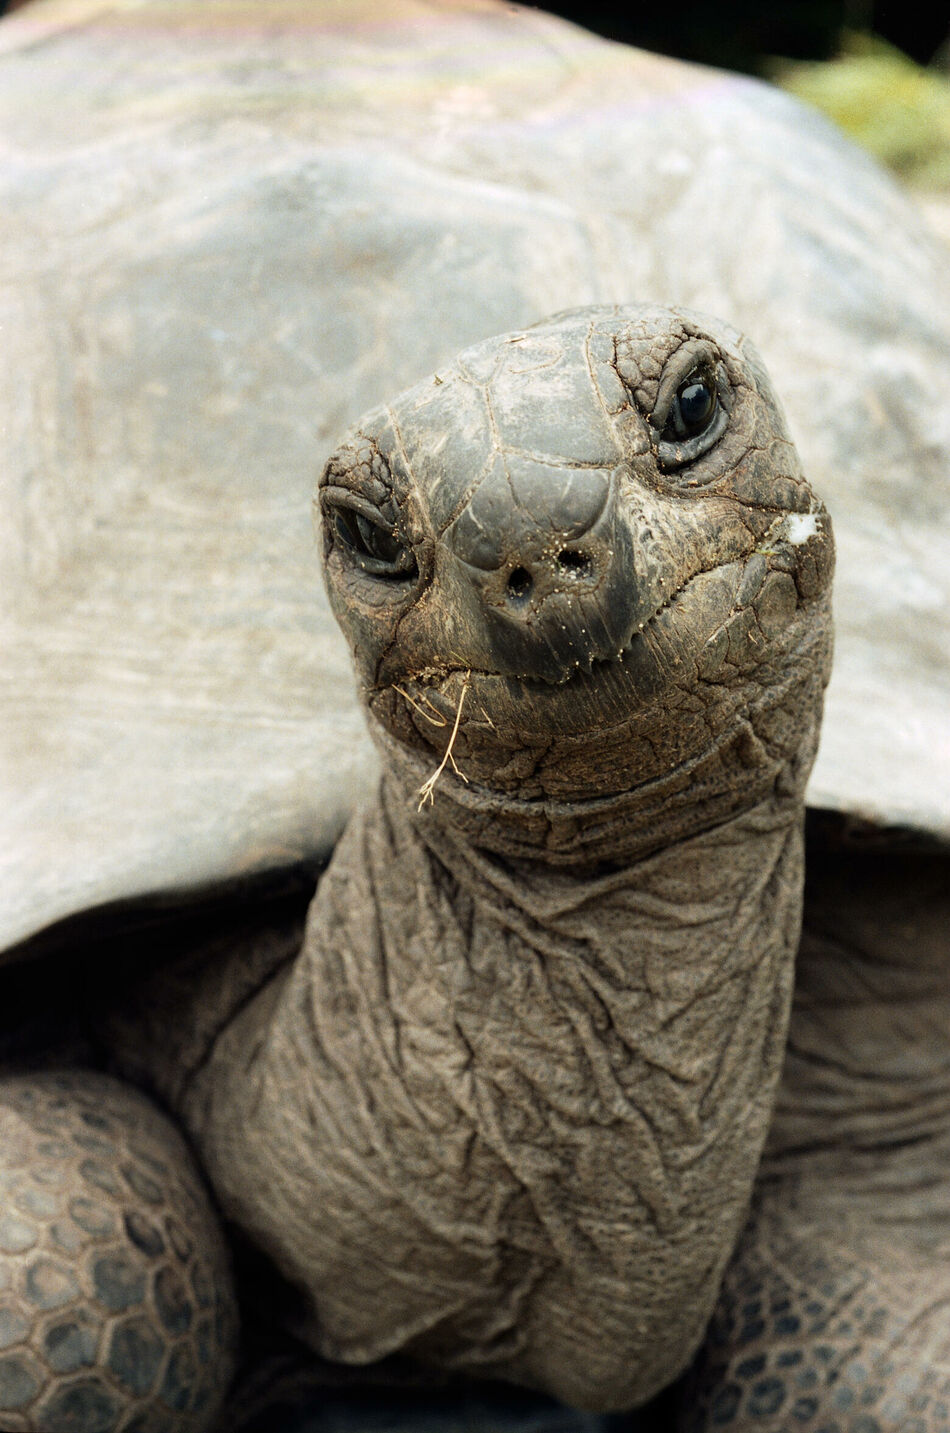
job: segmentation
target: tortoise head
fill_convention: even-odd
[[[362,693],[383,744],[397,763],[413,753],[421,770],[448,747],[469,788],[450,775],[445,785],[472,809],[493,795],[518,803],[603,801],[690,770],[730,742],[740,767],[773,784],[779,768],[810,765],[830,647],[828,600],[834,548],[827,513],[807,484],[761,362],[748,341],[725,325],[682,310],[628,307],[575,310],[468,349],[451,365],[364,418],[326,465],[318,491],[329,599],[353,652]]]

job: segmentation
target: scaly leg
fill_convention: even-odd
[[[874,1238],[844,1216],[832,1221],[818,1199],[800,1203],[786,1187],[762,1190],[739,1252],[730,1269],[699,1365],[688,1385],[678,1429],[685,1433],[722,1429],[734,1433],[941,1433],[950,1431],[950,1250],[929,1260],[907,1248],[899,1227],[890,1238],[879,1230]]]
[[[4,1076],[0,1081],[0,1427],[9,1433],[203,1433],[212,1427],[234,1368],[237,1322],[229,1262],[221,1231],[185,1143],[169,1120],[137,1090],[109,1077],[80,1069]]]
[[[741,1433],[943,1433],[950,1431],[950,864],[942,853],[831,846],[811,852],[805,926],[784,1077],[752,1215],[732,1262],[702,1355],[684,1391],[677,1428],[683,1433],[720,1429]]]

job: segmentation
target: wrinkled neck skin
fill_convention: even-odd
[[[227,1216],[263,1247],[302,1294],[298,1332],[324,1356],[358,1364],[401,1350],[436,1363],[533,1385],[581,1408],[627,1409],[651,1397],[686,1367],[702,1336],[748,1205],[780,1074],[800,924],[803,792],[816,743],[829,646],[826,600],[803,623],[782,675],[734,711],[720,734],[663,776],[582,802],[532,802],[445,774],[432,805],[419,812],[417,790],[433,763],[381,735],[388,765],[377,802],[350,823],[312,905],[303,949],[291,967],[234,1015],[181,1100],[181,1110]]]
[[[537,786],[540,757],[524,750],[489,743],[457,745],[459,777],[448,772],[435,784],[432,800],[420,798],[440,756],[402,744],[370,713],[370,729],[388,776],[408,806],[418,807],[418,830],[437,852],[447,840],[464,842],[505,860],[563,868],[576,879],[608,862],[613,866],[630,864],[764,802],[786,799],[799,808],[816,747],[822,696],[828,668],[826,627],[801,623],[793,660],[749,701],[749,688],[696,684],[691,691],[692,711],[671,721],[663,702],[589,736],[559,739],[544,747],[543,762],[558,772],[562,790],[547,798],[522,796],[523,788]],[[485,774],[504,769],[511,785],[506,790],[484,784]],[[653,759],[649,776],[636,781],[629,770],[649,766],[639,753],[645,746]],[[568,786],[565,775],[573,766],[581,775]],[[678,748],[670,751],[670,736],[677,738]],[[662,743],[649,739],[659,729]]]

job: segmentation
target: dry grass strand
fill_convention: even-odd
[[[454,773],[467,783],[467,779],[457,766],[453,754],[453,749],[458,733],[465,700],[471,681],[471,669],[464,674],[457,710],[452,730],[445,753],[438,767],[419,789],[419,802],[417,810],[421,811],[426,802],[433,803],[435,787],[447,764],[451,763]]]
[[[436,716],[430,715],[421,704],[402,688],[394,685],[394,690],[406,700],[426,720],[439,728],[448,725],[447,719],[443,716],[428,698],[424,698],[424,702]]]

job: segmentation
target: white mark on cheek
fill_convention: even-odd
[[[818,534],[818,515],[814,513],[789,513],[785,520],[785,537],[793,545],[802,545]]]

